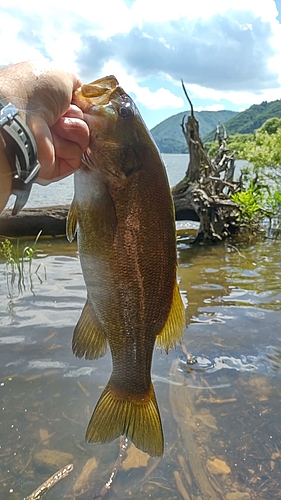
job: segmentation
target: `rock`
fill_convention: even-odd
[[[77,478],[73,487],[73,492],[76,493],[81,493],[88,485],[89,478],[93,471],[97,469],[98,465],[98,463],[95,457],[92,457],[87,461],[82,470],[80,474]]]
[[[34,467],[40,469],[45,469],[43,470],[51,473],[51,474],[55,472],[61,468],[73,462],[74,458],[72,454],[63,452],[56,450],[43,449],[34,455],[33,459]]]
[[[134,468],[145,467],[146,467],[150,456],[137,448],[132,444],[131,444],[127,452],[127,456],[123,462],[122,461],[122,466],[123,470],[127,471]]]
[[[212,474],[229,474],[231,471],[230,467],[226,464],[226,462],[220,459],[216,458],[212,460],[210,459],[208,459],[206,464],[208,471]]]
[[[226,494],[226,500],[250,500],[250,496],[249,493],[245,492],[235,491],[236,492],[231,492]]]

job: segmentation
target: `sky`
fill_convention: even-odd
[[[0,66],[27,60],[36,60],[44,58],[59,67],[76,73],[85,84],[103,76],[114,74],[123,88],[135,101],[147,125],[150,129],[168,117],[189,109],[181,84],[182,79],[195,110],[226,110],[242,111],[252,105],[281,98],[281,0],[174,0],[167,2],[160,0],[91,0],[81,3],[77,0],[20,1],[16,0],[0,0]]]

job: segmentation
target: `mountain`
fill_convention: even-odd
[[[232,135],[238,133],[242,134],[251,133],[262,126],[264,122],[270,118],[276,117],[281,118],[281,100],[277,100],[270,102],[263,102],[259,105],[253,105],[246,110],[237,114],[233,117],[224,123],[228,135]],[[205,135],[200,131],[200,135],[204,143],[214,140],[216,125],[212,131]]]
[[[150,131],[154,138],[158,146],[161,153],[182,153],[187,151],[187,145],[180,125],[185,114],[187,118],[191,111],[185,111],[172,116],[163,121],[153,128]],[[222,110],[220,111],[195,111],[194,114],[199,123],[200,136],[202,137],[215,129],[218,123],[224,123],[233,119],[238,112]]]

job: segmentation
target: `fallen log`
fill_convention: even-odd
[[[0,237],[23,237],[36,236],[42,230],[42,235],[49,236],[60,236],[66,234],[66,220],[69,208],[69,205],[58,205],[48,207],[28,208],[22,209],[16,216],[12,216],[12,210],[8,209],[3,212],[0,217]]]
[[[0,216],[0,237],[23,237],[36,236],[42,229],[42,235],[55,237],[58,236],[62,236],[66,234],[66,220],[69,208],[70,205],[57,205],[48,207],[28,208],[23,209],[15,216],[12,215],[12,210],[8,209],[3,212]],[[186,220],[199,221],[199,218],[195,211],[191,209],[180,208],[176,213],[176,220]]]

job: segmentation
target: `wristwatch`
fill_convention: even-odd
[[[37,149],[35,140],[32,133],[29,128],[18,115],[19,111],[12,103],[7,103],[0,97],[0,131],[5,143],[5,152],[12,171],[12,193],[17,197],[12,211],[12,215],[16,215],[21,210],[28,200],[32,185],[37,176],[40,169],[40,164],[37,159]]]

